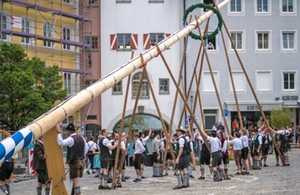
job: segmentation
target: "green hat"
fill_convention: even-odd
[[[216,136],[216,131],[212,131],[211,134],[212,137],[216,137],[217,135]]]
[[[75,127],[73,123],[70,123],[66,128],[66,130],[75,131]]]

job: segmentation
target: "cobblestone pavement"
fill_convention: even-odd
[[[145,172],[146,179],[144,179],[139,183],[131,182],[135,178],[134,167],[126,167],[127,171],[126,175],[131,177],[127,181],[122,183],[124,187],[113,190],[98,190],[98,178],[95,178],[93,174],[89,175],[85,174],[81,181],[81,187],[82,195],[101,194],[116,194],[120,195],[125,194],[137,195],[146,194],[158,194],[156,195],[170,194],[174,195],[179,194],[208,194],[212,195],[223,194],[281,194],[300,194],[299,186],[300,188],[300,168],[300,149],[294,148],[289,153],[291,167],[276,167],[275,158],[274,154],[268,156],[268,160],[267,163],[270,167],[262,167],[262,170],[251,170],[249,175],[234,175],[236,172],[236,167],[233,161],[230,161],[229,170],[229,174],[232,175],[231,180],[228,180],[220,182],[213,182],[207,166],[205,170],[205,180],[201,180],[195,179],[200,176],[200,170],[198,165],[197,171],[193,171],[194,179],[190,178],[190,187],[188,188],[176,190],[171,189],[177,185],[176,177],[173,176],[172,171],[169,171],[169,175],[161,178],[152,178],[152,167],[146,167]],[[32,195],[36,194],[36,179],[29,180],[11,184],[11,195]],[[65,184],[69,192],[71,191],[71,184],[68,179]]]

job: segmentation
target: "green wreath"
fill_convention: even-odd
[[[213,33],[212,33],[208,35],[203,36],[203,39],[211,39],[215,37],[218,33],[219,31],[222,27],[222,17],[219,11],[214,7],[208,4],[199,3],[191,6],[187,9],[186,10],[183,17],[183,25],[186,25],[187,23],[187,18],[188,14],[194,10],[194,9],[199,8],[206,8],[211,10],[217,15],[218,19],[218,26]],[[194,32],[190,32],[189,34],[192,38],[197,40],[201,40],[201,36],[198,35],[193,33]]]

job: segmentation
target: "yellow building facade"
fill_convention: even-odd
[[[0,1],[1,5],[0,12],[0,43],[14,43],[22,46],[29,57],[37,57],[45,61],[46,66],[59,65],[63,79],[64,87],[68,92],[68,96],[74,95],[82,89],[81,84],[82,79],[90,72],[79,67],[85,67],[84,63],[88,63],[87,57],[88,55],[89,45],[84,43],[84,36],[87,32],[84,28],[86,22],[90,22],[90,18],[79,15],[87,11],[80,8],[85,6],[80,6],[86,1],[60,0],[4,0]],[[73,123],[79,128],[81,126],[80,111],[77,112],[70,116],[63,122],[64,124]]]

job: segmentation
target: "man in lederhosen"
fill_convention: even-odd
[[[174,189],[178,189],[185,188],[189,187],[189,179],[188,166],[190,162],[190,152],[191,150],[190,145],[186,138],[185,137],[186,130],[182,128],[178,128],[176,131],[176,132],[179,137],[176,149],[177,151],[177,156],[175,161],[176,165],[176,167],[175,165],[177,181],[178,185],[173,188]],[[181,178],[181,170],[183,173],[183,183],[182,185]]]

